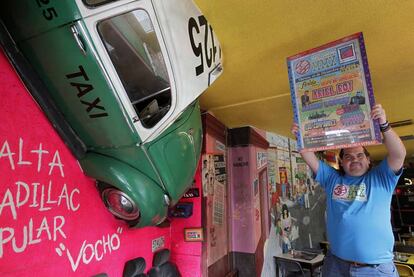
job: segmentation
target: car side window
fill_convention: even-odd
[[[171,93],[169,80],[166,65],[156,35],[152,22],[147,12],[141,9],[139,9],[101,21],[98,25],[98,31],[114,66],[142,125],[147,128],[150,128],[157,124],[165,115],[171,107]]]

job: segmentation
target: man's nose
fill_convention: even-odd
[[[358,161],[362,159],[364,157],[352,156],[350,158],[351,161],[357,160]]]
[[[358,157],[354,156],[349,156],[348,155],[347,160],[353,162],[351,161],[358,160]]]

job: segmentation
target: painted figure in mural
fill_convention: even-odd
[[[280,194],[280,190],[277,190],[271,193],[271,213],[273,218],[275,218],[280,221],[279,215],[280,213],[280,198],[279,200]],[[277,223],[277,221],[275,222]],[[277,228],[277,224],[276,225]]]
[[[310,192],[313,196],[315,193],[315,186],[314,182],[312,182],[310,178],[307,178],[306,183],[306,184],[308,188],[308,192]],[[309,173],[309,176],[311,176],[311,173]]]
[[[290,215],[288,208],[286,204],[283,204],[282,209],[281,222],[282,220],[282,228],[283,232],[287,232],[288,233],[290,232],[292,223]]]
[[[293,225],[292,221],[296,220],[295,218],[291,217],[289,210],[286,204],[283,204],[282,208],[281,219],[281,230],[282,252],[286,254],[289,250],[294,248],[295,242],[299,237],[299,229],[298,227]]]
[[[278,235],[282,235],[282,225],[281,220],[279,217],[276,221],[275,230],[276,234]]]
[[[291,245],[289,237],[287,232],[283,232],[282,230],[282,253],[288,253],[291,248]]]
[[[305,207],[305,190],[306,192],[305,184],[305,180],[300,178],[299,183],[297,190],[298,193],[297,197],[297,201],[300,207]]]
[[[280,218],[282,213],[282,210],[281,203],[282,202],[278,201],[276,203],[276,210],[277,218]]]
[[[305,209],[309,209],[310,208],[310,204],[309,197],[310,188],[307,184],[305,185],[304,186],[304,203]]]
[[[271,206],[274,207],[275,207],[277,202],[279,202],[279,191],[277,190],[272,192],[271,193]]]
[[[287,173],[285,168],[280,168],[279,171],[280,181],[282,193],[282,199],[286,199],[287,197],[288,185]]]
[[[392,129],[388,123],[385,112],[381,105],[377,104],[372,109],[371,116],[373,120],[378,120],[388,155],[378,166],[371,168],[371,163],[368,151],[362,146],[343,149],[339,153],[341,170],[337,171],[318,159],[313,152],[300,152],[303,158],[316,175],[316,179],[327,192],[327,232],[330,248],[326,256],[323,268],[323,276],[399,276],[393,261],[393,252],[394,238],[390,218],[390,204],[393,191],[402,172],[402,168],[406,153],[405,147],[399,137]],[[293,135],[298,132],[298,125],[293,123],[292,130]]]
[[[282,208],[281,221],[282,233],[281,231],[282,237],[282,253],[286,253],[291,249],[291,245],[289,237],[290,232],[291,228],[291,219],[290,214],[288,208],[286,204],[283,204]]]

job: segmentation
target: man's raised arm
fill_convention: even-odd
[[[384,144],[387,149],[388,153],[387,159],[389,167],[395,172],[399,171],[402,168],[406,154],[406,150],[404,145],[399,137],[394,130],[390,127],[388,122],[386,119],[386,115],[384,110],[380,104],[378,104],[373,107],[371,114],[371,118],[379,120],[380,128],[382,132],[384,140]]]

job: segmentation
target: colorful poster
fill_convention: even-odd
[[[225,184],[226,180],[226,163],[224,154],[218,154],[214,155],[214,167],[215,179],[219,182],[223,184]]]
[[[295,121],[299,124],[298,148],[311,151],[315,151],[348,147],[352,145],[362,145],[379,144],[381,140],[378,124],[373,122],[370,117],[371,108],[375,104],[362,32],[344,38],[287,58],[290,85]]]

